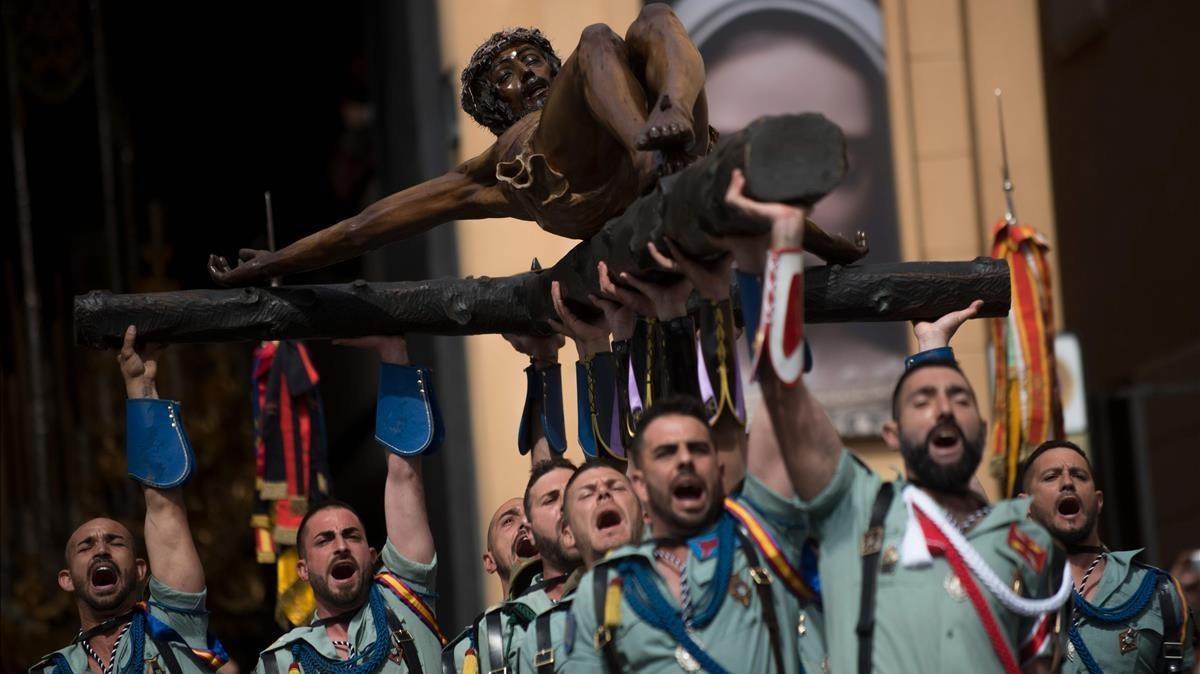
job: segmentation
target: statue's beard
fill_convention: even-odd
[[[984,431],[982,426],[976,438],[968,438],[954,420],[944,420],[935,426],[921,443],[912,443],[906,440],[902,432],[900,436],[901,452],[907,467],[910,479],[931,490],[949,492],[961,492],[967,489],[971,477],[981,462],[984,437]],[[947,465],[939,464],[932,459],[930,449],[936,433],[952,430],[958,433],[963,449],[962,455],[957,463]]]

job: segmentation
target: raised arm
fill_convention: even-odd
[[[402,455],[390,450],[387,454],[387,475],[384,494],[384,508],[387,538],[399,554],[406,559],[423,564],[431,563],[435,554],[434,541],[427,514],[420,454]],[[353,339],[335,340],[336,344],[376,350],[383,366],[409,366],[409,357],[405,338],[398,336],[373,336]]]
[[[792,484],[800,498],[811,501],[831,482],[841,458],[843,444],[829,417],[805,385],[802,376],[792,383],[782,381],[772,364],[767,345],[769,338],[764,340],[763,353],[757,360],[757,373],[765,407]],[[740,171],[734,171],[726,197],[726,203],[747,217],[770,222],[772,226],[770,257],[789,251],[797,254],[802,250],[806,212],[802,209],[786,205],[755,202],[743,194],[745,180]],[[771,308],[773,322],[794,321],[798,324],[803,320],[803,289],[792,302],[781,303],[778,298]],[[763,465],[752,462],[748,469],[758,477],[770,478],[759,473]],[[761,273],[763,269],[742,269],[752,273]],[[779,297],[789,287],[779,286]],[[792,344],[792,354],[803,345]],[[764,304],[771,301],[764,290]]]
[[[509,206],[507,200],[495,185],[494,170],[496,150],[494,146],[488,151],[441,176],[408,188],[375,202],[356,215],[301,239],[276,252],[248,249],[239,250],[240,263],[232,269],[224,257],[210,255],[208,266],[211,277],[220,285],[231,286],[259,283],[273,277],[316,269],[363,254],[393,241],[413,236],[447,221],[505,216],[524,217]]]
[[[145,546],[152,575],[165,585],[176,590],[193,593],[202,591],[205,586],[204,571],[191,535],[181,488],[157,489],[142,482],[146,506],[144,529]],[[117,357],[129,399],[158,399],[155,380],[158,363],[153,359],[145,359],[135,350],[136,328],[131,325],[126,332],[122,349]]]

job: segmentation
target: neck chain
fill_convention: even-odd
[[[354,657],[356,654],[356,650],[349,640],[330,640],[335,647],[341,646],[346,652],[348,657]]]
[[[989,514],[992,508],[991,504],[985,504],[959,521],[955,516],[947,512],[947,516],[957,529],[964,534],[970,530],[976,523]]]
[[[661,549],[655,549],[653,557],[666,563],[676,571],[680,578],[680,602],[682,615],[685,626],[690,629],[692,625],[691,612],[691,602],[690,591],[686,569],[686,562],[667,550]]]
[[[1088,567],[1083,576],[1076,590],[1080,596],[1085,596],[1086,591],[1089,578],[1107,554],[1107,550],[1102,548]]]
[[[116,639],[113,644],[107,665],[106,665],[90,643],[91,634],[95,634],[95,630],[89,630],[90,634],[86,635],[81,631],[80,636],[80,643],[86,654],[94,660],[101,667],[103,674],[112,674],[114,668],[117,660],[116,656],[120,643],[132,624],[132,619],[123,625]]]

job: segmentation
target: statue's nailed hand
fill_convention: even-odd
[[[157,360],[154,356],[160,349],[152,349],[145,359],[135,348],[137,331],[135,326],[129,325],[125,333],[122,348],[116,357],[126,388],[128,398],[158,398],[156,387]]]
[[[225,258],[214,254],[209,256],[208,265],[210,277],[219,285],[228,287],[247,284],[261,278],[263,257],[270,251],[244,248],[239,250],[238,257],[240,263],[235,267],[231,267]]]

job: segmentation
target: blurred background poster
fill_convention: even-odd
[[[886,90],[882,18],[877,4],[868,0],[679,0],[672,4],[704,57],[707,73],[707,92],[712,125],[724,135],[739,130],[759,116],[809,111],[822,112],[845,131],[850,169],[842,185],[816,206],[811,218],[828,231],[850,238],[859,230],[866,232],[871,250],[865,261],[876,263],[899,261],[900,256]],[[814,357],[814,367],[807,380],[845,437],[875,436],[889,415],[891,389],[902,369],[907,346],[904,324],[831,324],[806,327]],[[821,264],[810,256],[808,264]]]

